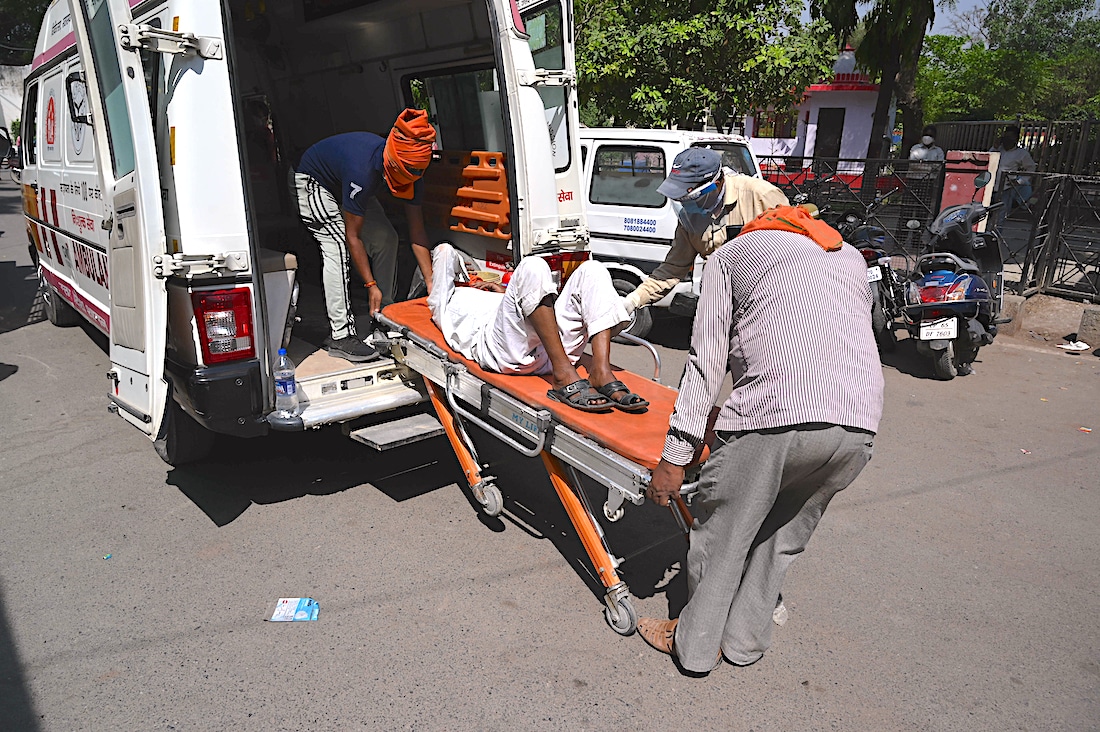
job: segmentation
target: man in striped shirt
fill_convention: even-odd
[[[745,232],[715,251],[708,260],[687,363],[659,465],[654,469],[648,497],[663,506],[680,491],[686,467],[702,452],[705,436],[713,450],[702,470],[686,566],[690,599],[677,620],[641,619],[638,630],[649,644],[672,655],[687,672],[709,672],[724,658],[738,666],[757,661],[771,643],[772,616],[787,568],[806,545],[832,496],[850,484],[869,460],[882,408],[883,380],[871,323],[871,299],[863,257],[828,226],[789,206],[766,212],[745,227]],[[707,424],[728,371],[734,388],[717,413],[712,436]]]

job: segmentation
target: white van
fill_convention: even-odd
[[[24,92],[22,185],[28,236],[41,270],[49,319],[60,326],[87,320],[110,337],[109,408],[156,440],[158,453],[171,464],[197,459],[210,449],[215,433],[249,436],[342,423],[420,403],[426,398],[419,377],[389,360],[359,365],[331,357],[303,329],[311,314],[296,306],[299,289],[320,291],[318,271],[299,278],[295,253],[316,260],[317,246],[300,222],[286,183],[288,170],[309,145],[332,134],[360,129],[385,135],[403,107],[427,108],[438,134],[437,151],[422,184],[425,218],[432,241],[448,239],[488,267],[505,268],[527,254],[548,254],[561,271],[587,254],[576,109],[571,0],[56,0],[47,9]],[[285,345],[298,365],[300,417],[274,418],[272,364],[277,348]],[[469,191],[486,176],[496,181],[492,201]]]
[[[580,128],[581,149],[584,160],[584,183],[593,256],[606,264],[611,271],[617,288],[623,294],[629,293],[662,262],[673,241],[679,207],[655,190],[667,175],[674,157],[686,148],[696,146],[710,148],[722,153],[724,166],[742,174],[760,178],[759,166],[747,140],[739,136],[704,132],[623,128]],[[667,296],[652,306],[667,308],[671,314],[693,316],[698,298],[703,261],[698,257],[690,280],[679,283]],[[637,310],[627,332],[644,338],[653,324],[649,307]]]

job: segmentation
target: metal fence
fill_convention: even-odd
[[[920,248],[921,235],[939,211],[944,178],[944,163],[887,159],[805,158],[804,157],[760,157],[761,172],[767,180],[780,188],[793,200],[798,194],[805,194],[823,213],[823,218],[829,220],[850,210],[862,213],[866,205],[878,199],[880,203],[867,222],[884,230],[886,235],[885,247],[891,256],[902,257],[909,263],[914,262]],[[911,220],[920,221],[920,228],[913,230],[906,225]]]
[[[1027,296],[1040,293],[1100,302],[1100,177],[1062,174],[1018,172],[1007,184],[1006,191],[994,197],[1012,205],[994,213],[985,226],[997,228],[1006,241],[1005,290]],[[896,268],[910,271],[923,246],[926,228],[940,211],[946,164],[887,159],[801,158],[803,157],[761,157],[761,174],[793,199],[801,193],[823,210],[826,220],[849,210],[860,211],[877,197],[882,203],[867,222],[884,230],[886,251],[897,259]],[[911,219],[921,222],[917,230],[906,225]]]
[[[1040,169],[1046,172],[1079,175],[1100,175],[1100,120],[1059,121],[1001,120],[997,121],[947,122],[937,124],[937,144],[945,150],[988,151],[993,149],[1006,126],[1018,126],[1021,131],[1019,146],[1028,150]]]
[[[1001,231],[1019,266],[1019,281],[1014,289],[1020,295],[1048,294],[1100,303],[1100,177],[1036,174],[1032,179],[1033,195],[1001,224]],[[1013,246],[1022,240],[1023,246]]]

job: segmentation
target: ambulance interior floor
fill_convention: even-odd
[[[298,367],[299,377],[342,370],[353,364],[345,360],[329,356],[321,347],[331,333],[321,279],[319,255],[316,248],[306,245],[295,247],[299,265],[297,276],[299,291],[296,317],[288,353]],[[374,330],[373,320],[370,316],[367,292],[358,276],[353,273],[348,282],[358,337],[366,340]],[[415,270],[415,263],[409,245],[402,243],[398,259],[398,293],[407,293]]]

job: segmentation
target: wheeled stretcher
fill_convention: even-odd
[[[626,585],[616,572],[622,561],[612,553],[576,471],[581,471],[608,489],[602,511],[607,521],[615,522],[624,515],[626,502],[640,505],[662,449],[677,391],[627,371],[618,371],[615,376],[651,403],[647,413],[584,413],[548,398],[549,377],[504,375],[486,371],[448,347],[438,327],[432,322],[425,298],[389,305],[378,318],[389,331],[392,357],[423,376],[432,403],[474,495],[487,514],[496,516],[503,508],[503,498],[491,475],[486,475],[465,425],[472,422],[528,457],[541,456],[552,483],[606,591],[604,595],[606,621],[617,632],[626,636],[636,631],[637,617]],[[680,497],[670,505],[679,527],[686,533],[692,520],[687,506]],[[578,370],[585,375],[583,358]]]

